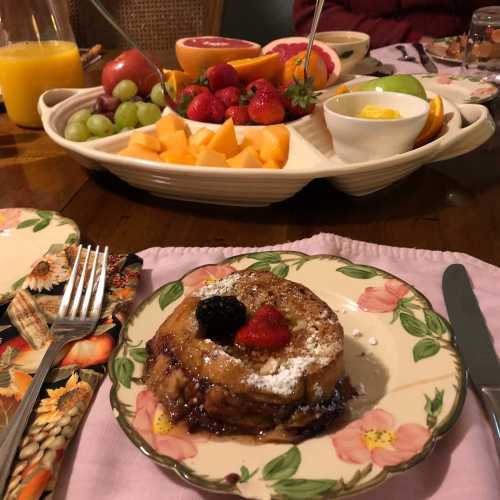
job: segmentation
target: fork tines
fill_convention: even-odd
[[[75,286],[78,276],[78,271],[82,254],[82,245],[79,245],[71,273],[65,289],[58,313],[58,318],[73,319],[91,319],[95,320],[99,319],[105,289],[107,264],[109,251],[107,245],[101,254],[99,253],[100,247],[98,246],[93,253],[90,245],[85,249],[85,255],[83,264],[77,285]],[[94,254],[89,276],[87,278],[87,272],[88,266],[92,253]],[[82,303],[82,296],[85,289],[85,292]]]

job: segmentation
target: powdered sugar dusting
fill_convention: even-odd
[[[208,298],[214,296],[222,295],[226,295],[230,294],[232,290],[234,285],[240,278],[240,274],[233,273],[213,283],[208,284],[196,291],[193,295],[201,298],[202,299]]]
[[[312,357],[296,357],[288,360],[282,365],[277,373],[269,375],[264,375],[252,374],[247,377],[247,382],[259,389],[274,393],[274,394],[287,395],[291,394],[296,383],[303,375],[307,369],[316,360]]]

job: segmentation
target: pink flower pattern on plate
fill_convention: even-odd
[[[397,307],[399,302],[409,291],[408,286],[396,279],[385,280],[384,287],[367,287],[358,299],[358,305],[360,309],[367,312],[380,313],[393,312]]]
[[[22,213],[21,209],[13,208],[9,208],[7,209],[0,209],[0,231],[7,229],[13,228],[17,226],[20,220],[21,214]]]
[[[471,97],[487,97],[496,93],[498,91],[493,87],[480,87],[471,92]]]
[[[396,428],[394,417],[387,411],[380,409],[373,409],[359,419],[354,421],[341,430],[330,436],[338,457],[345,462],[359,465],[371,462],[380,467],[394,466],[410,459],[421,451],[431,436],[428,429],[416,423],[406,423]]]
[[[436,82],[440,84],[446,85],[451,84],[452,80],[451,79],[448,75],[444,74],[441,74],[436,77]]]
[[[219,265],[208,265],[196,270],[184,277],[182,281],[186,293],[190,293],[206,285],[216,281],[234,272],[236,269],[230,265],[223,264]]]
[[[132,425],[145,441],[158,452],[168,456],[176,460],[182,460],[196,456],[198,452],[196,442],[206,440],[204,436],[200,434],[195,437],[191,435],[180,426],[172,426],[167,420],[156,426],[154,421],[155,417],[161,420],[167,418],[163,410],[163,406],[158,401],[154,394],[148,390],[143,390],[137,395],[136,404],[136,413]]]

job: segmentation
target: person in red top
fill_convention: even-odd
[[[319,21],[318,31],[341,30],[361,31],[369,34],[371,38],[371,47],[376,48],[400,42],[415,42],[427,37],[441,37],[461,34],[467,31],[471,16],[475,9],[489,5],[500,5],[500,2],[492,0],[325,0],[323,11]],[[296,31],[300,34],[308,35],[311,24],[316,0],[295,0],[293,14]]]

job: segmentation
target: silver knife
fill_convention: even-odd
[[[464,360],[472,384],[483,404],[490,421],[496,441],[497,452],[500,459],[500,363],[492,342],[491,335],[487,327],[476,297],[473,292],[470,280],[464,266],[457,264],[452,264],[445,270],[442,283],[445,302],[454,333],[455,341]]]
[[[412,43],[413,46],[417,52],[421,63],[428,73],[438,73],[438,69],[434,62],[431,59],[425,50],[421,43]]]

